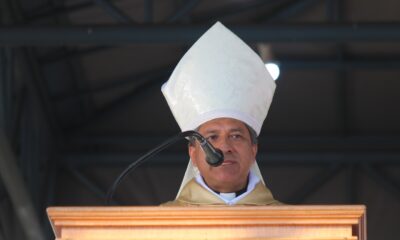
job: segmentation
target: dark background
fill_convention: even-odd
[[[369,239],[398,239],[400,204],[400,1],[396,0],[229,0],[92,0],[1,0],[0,55],[0,239],[54,239],[44,210],[49,206],[104,205],[106,190],[124,167],[169,137],[178,133],[179,129],[159,89],[184,53],[206,29],[219,20],[243,39],[266,61],[273,60],[280,64],[281,70],[273,103],[260,135],[258,161],[266,182],[278,200],[292,204],[366,204],[367,210]],[[142,166],[123,181],[116,194],[115,201],[122,205],[157,205],[175,197],[187,163],[186,143],[181,141]]]

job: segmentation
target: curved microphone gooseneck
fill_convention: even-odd
[[[130,164],[118,177],[113,183],[109,189],[107,195],[106,204],[110,205],[115,191],[118,186],[125,176],[130,172],[137,168],[141,164],[158,153],[162,150],[176,142],[181,139],[187,137],[194,137],[199,143],[206,155],[206,160],[208,164],[214,167],[221,165],[224,159],[222,151],[213,147],[202,135],[195,131],[185,131],[171,138],[159,145],[155,148],[144,155],[137,160]]]

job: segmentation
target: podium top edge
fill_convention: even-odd
[[[111,214],[116,213],[118,214],[123,213],[146,212],[150,213],[155,212],[166,212],[164,213],[180,211],[200,211],[204,213],[211,211],[216,212],[220,211],[223,212],[227,211],[238,212],[244,211],[249,212],[256,211],[285,212],[283,211],[298,212],[304,212],[302,211],[313,212],[351,212],[366,213],[366,205],[279,205],[277,206],[185,206],[181,207],[171,206],[55,206],[47,208],[47,214],[51,215],[59,213],[71,213],[69,214],[88,212],[92,214],[101,213]]]

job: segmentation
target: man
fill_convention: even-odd
[[[257,151],[257,136],[260,132],[262,124],[267,114],[275,88],[275,84],[259,56],[239,38],[220,23],[216,23],[193,45],[180,61],[169,79],[162,87],[162,91],[182,131],[195,130],[204,136],[215,147],[221,150],[224,155],[224,161],[222,165],[217,167],[210,166],[205,160],[205,155],[198,143],[191,141],[189,145],[189,155],[191,159],[176,199],[163,205],[189,206],[194,205],[268,205],[279,204],[266,187],[255,159]]]

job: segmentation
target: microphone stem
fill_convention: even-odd
[[[190,136],[196,136],[201,135],[194,131],[185,131],[173,137],[162,143],[152,150],[148,152],[137,160],[129,165],[118,177],[114,182],[110,188],[107,194],[106,200],[106,204],[109,205],[111,204],[112,198],[117,187],[127,174],[135,169],[141,164],[147,160],[167,147],[171,145],[176,142],[182,138]]]

